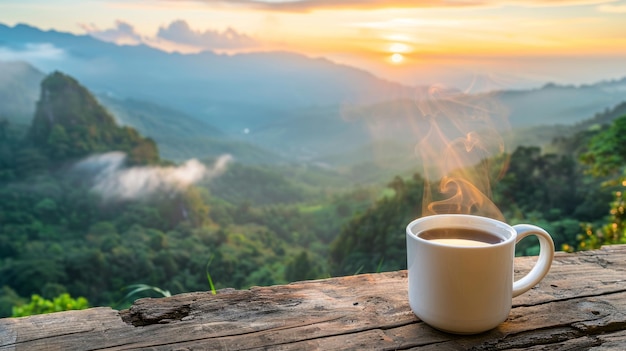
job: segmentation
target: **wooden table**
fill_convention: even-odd
[[[626,245],[604,247],[600,250],[570,254],[558,252],[549,275],[536,287],[514,300],[509,319],[492,331],[472,336],[458,336],[439,332],[419,321],[410,310],[407,300],[407,271],[360,275],[294,283],[282,286],[256,287],[246,290],[223,289],[216,295],[204,292],[182,294],[167,298],[138,300],[129,310],[119,311],[104,307],[19,318],[0,319],[0,350],[213,350],[333,350],[337,349],[368,350],[605,350],[626,350]],[[516,258],[516,274],[522,274],[531,267],[535,257]]]

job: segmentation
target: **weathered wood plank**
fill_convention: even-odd
[[[249,290],[222,290],[217,296],[206,292],[182,294],[167,298],[138,300],[129,310],[118,312],[107,307],[12,319],[0,319],[0,350],[206,350],[210,349],[241,350],[267,349],[278,350],[361,350],[428,349],[523,350],[595,349],[599,350],[626,349],[626,244],[575,254],[557,253],[552,269],[544,281],[527,293],[513,300],[513,309],[507,321],[495,329],[476,336],[456,336],[434,330],[417,319],[408,306],[406,271],[370,274],[294,283],[282,286],[256,287]],[[516,258],[516,274],[520,275],[529,270],[536,258]]]
[[[99,344],[101,339],[106,338],[106,332],[110,330],[123,330],[128,328],[128,324],[124,323],[119,316],[119,312],[107,307],[99,307],[85,310],[61,312],[53,314],[39,315],[21,318],[10,318],[0,319],[0,350],[30,350],[64,350],[68,349],[79,350],[89,349],[90,345]]]

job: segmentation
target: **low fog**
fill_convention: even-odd
[[[155,166],[145,166],[125,167],[126,154],[122,152],[110,152],[102,154],[93,155],[77,163],[73,169],[77,171],[86,171],[94,175],[92,190],[98,193],[106,200],[124,200],[144,198],[158,191],[180,191],[200,181],[214,178],[222,174],[232,160],[231,155],[221,155],[210,168],[195,159],[190,159],[179,165],[163,167]]]

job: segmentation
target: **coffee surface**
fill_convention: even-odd
[[[481,247],[497,244],[503,242],[504,240],[498,236],[485,231],[467,228],[439,228],[435,229],[427,230],[418,234],[423,239],[447,245],[473,247]]]

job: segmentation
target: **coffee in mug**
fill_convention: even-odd
[[[484,231],[467,228],[437,228],[422,232],[418,234],[420,237],[429,241],[446,245],[476,247],[492,245],[503,242],[503,239],[488,232]]]
[[[513,297],[520,295],[536,285],[548,272],[554,256],[554,244],[549,234],[541,228],[527,224],[511,226],[505,223],[489,218],[471,215],[444,214],[424,217],[411,222],[406,229],[409,304],[414,313],[424,322],[443,331],[460,334],[473,334],[490,330],[506,320],[510,312]],[[516,242],[529,235],[537,236],[540,244],[540,253],[536,264],[527,275],[517,281],[513,281],[513,266]]]

